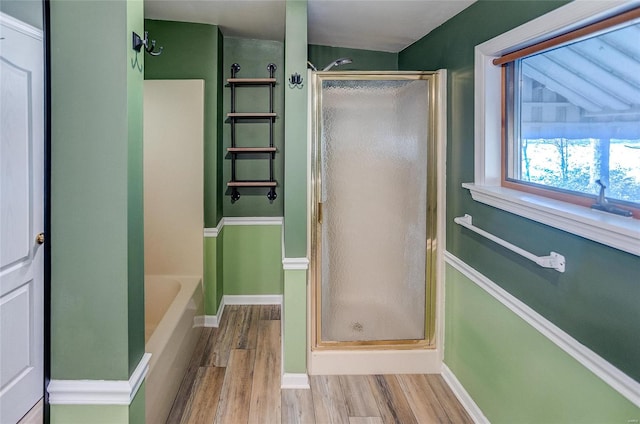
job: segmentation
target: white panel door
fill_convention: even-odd
[[[44,97],[42,32],[10,17],[0,14],[0,254],[0,424],[16,423],[43,395],[44,320],[43,316],[44,294],[43,261],[44,249],[36,240],[37,235],[44,230],[43,214],[44,170]]]

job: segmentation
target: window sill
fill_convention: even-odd
[[[488,186],[469,183],[463,183],[462,187],[469,189],[474,200],[568,232],[635,255],[640,257],[640,220],[622,217],[559,201],[499,186]]]

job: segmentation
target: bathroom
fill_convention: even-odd
[[[277,63],[276,78],[281,82],[275,108],[284,118],[276,121],[277,148],[286,152],[276,164],[276,177],[285,187],[272,204],[265,196],[245,195],[232,204],[226,190],[229,170],[222,144],[204,144],[203,195],[204,320],[217,321],[224,296],[275,296],[267,301],[284,303],[284,373],[294,383],[307,372],[307,322],[306,215],[298,210],[307,200],[305,173],[307,129],[307,90],[290,89],[285,81],[296,71],[307,81],[306,61],[322,66],[341,56],[354,59],[344,70],[447,70],[446,229],[446,264],[442,264],[446,285],[444,362],[488,419],[498,422],[517,413],[525,420],[537,421],[543,411],[555,410],[542,418],[580,416],[580,406],[592,405],[591,413],[634,413],[637,408],[616,386],[636,396],[638,344],[633,338],[640,320],[631,299],[637,298],[638,256],[475,202],[461,184],[474,181],[474,46],[559,7],[567,2],[478,2],[424,38],[398,53],[364,51],[307,44],[307,2],[287,2],[286,43],[227,36],[215,25],[146,21],[140,2],[55,2],[50,3],[51,71],[51,380],[111,380],[128,383],[145,351],[142,322],[143,299],[142,186],[143,79],[200,79],[205,81],[204,103],[218,111],[228,107],[229,89],[224,87],[231,63],[241,63],[240,77],[267,77],[266,64]],[[530,250],[555,249],[567,256],[567,271],[563,274],[542,272],[452,222],[466,213],[472,214],[480,226]],[[51,422],[63,422],[70,417],[113,416],[120,422],[143,422],[145,386],[145,382],[127,404],[63,403],[50,405]],[[587,347],[619,372],[618,386],[603,382],[589,367],[558,346],[569,339]],[[560,343],[543,333],[491,294],[498,286],[560,330]],[[142,35],[146,29],[163,51],[161,56],[137,55],[129,49],[131,31]],[[204,140],[223,140],[230,131],[222,113],[205,116]],[[547,397],[545,378],[553,378],[555,390]],[[144,63],[145,74],[131,67],[136,58]],[[503,408],[504,398],[519,406],[514,411]],[[481,275],[500,284],[480,286]]]

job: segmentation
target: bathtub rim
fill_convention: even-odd
[[[149,364],[149,372],[153,369],[158,359],[157,353],[164,350],[179,322],[178,318],[183,312],[194,295],[199,286],[202,290],[202,276],[186,275],[173,275],[151,274],[145,276],[145,281],[149,278],[170,279],[179,282],[181,287],[175,298],[174,298],[148,340],[145,344],[145,352],[152,354]],[[195,318],[193,327],[198,326]],[[196,317],[200,315],[196,311]]]

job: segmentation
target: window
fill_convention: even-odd
[[[494,64],[503,65],[503,87],[505,123],[503,130],[502,185],[508,187],[586,206],[597,203],[600,190],[605,187],[607,209],[621,214],[635,212],[635,217],[640,219],[640,42],[640,9],[634,9],[507,55],[495,60]]]
[[[493,64],[496,59],[511,61],[506,55],[512,52],[522,53],[527,47],[537,45],[547,40],[556,40],[562,35],[626,12],[640,6],[640,0],[626,2],[592,1],[574,1],[483,43],[475,47],[474,88],[475,92],[474,181],[461,184],[468,189],[474,200],[583,237],[640,257],[640,219],[633,219],[593,210],[589,207],[594,201],[594,192],[587,197],[588,205],[579,206],[569,202],[503,186],[502,177],[505,166],[502,154],[503,115],[502,110],[502,66]],[[546,91],[543,83],[522,80],[524,85],[531,83],[530,94],[525,90],[523,100],[533,102],[556,102],[558,107],[566,107],[566,117],[567,121],[575,120],[580,109],[568,104],[570,99],[552,90]],[[552,111],[531,112],[537,114],[542,120],[530,123],[532,130],[542,131],[546,119],[554,120],[565,113]],[[531,150],[527,146],[526,155],[521,153],[517,162],[526,176],[526,161],[531,159]],[[525,52],[525,56],[536,52]],[[522,108],[533,107],[533,103]]]

